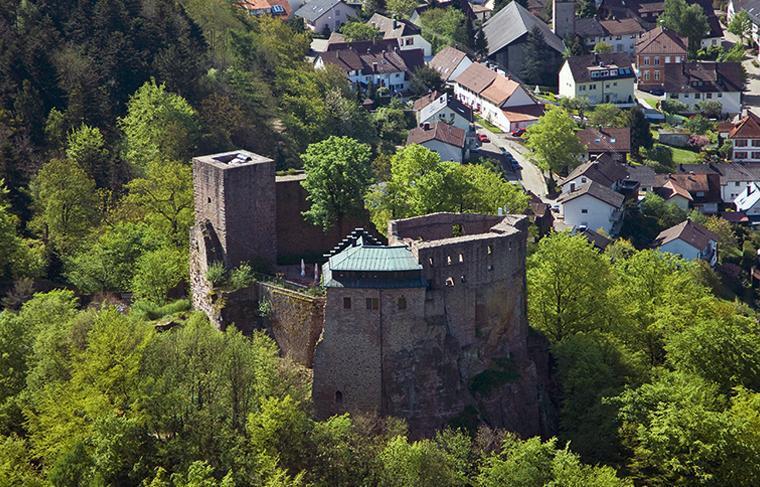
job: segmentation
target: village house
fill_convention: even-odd
[[[638,77],[638,88],[659,93],[662,89],[666,80],[665,65],[685,63],[687,58],[688,42],[674,32],[659,26],[642,35],[636,45],[636,69]]]
[[[292,13],[292,8],[287,0],[239,0],[238,5],[250,15],[256,16],[265,15],[270,15],[284,19],[288,19]]]
[[[452,82],[473,63],[465,53],[451,46],[447,46],[437,53],[427,65],[436,70],[441,76],[442,80],[448,84]]]
[[[463,162],[469,155],[467,148],[467,139],[465,130],[443,122],[437,122],[432,124],[426,123],[409,131],[407,140],[407,144],[419,144],[439,154],[443,161]]]
[[[461,129],[468,133],[471,131],[471,125],[473,121],[472,110],[448,93],[441,93],[434,91],[415,101],[413,106],[418,127],[426,123],[431,125],[438,122],[443,122]]]
[[[371,25],[379,30],[383,35],[383,39],[392,39],[398,42],[400,50],[422,49],[426,59],[432,55],[432,48],[430,42],[422,37],[420,28],[407,20],[401,19],[393,19],[375,12],[367,22],[367,24]]]
[[[365,41],[346,43],[337,43],[329,44],[327,51],[320,53],[315,62],[315,69],[322,69],[327,65],[332,65],[344,72],[349,81],[356,86],[366,89],[370,83],[375,87],[387,87],[393,93],[401,93],[407,90],[413,71],[424,65],[423,53],[422,49],[406,50],[400,50],[395,40],[383,40],[381,41]]]
[[[607,188],[612,190],[617,191],[624,182],[628,180],[628,167],[608,156],[592,156],[589,160],[578,166],[570,172],[570,174],[560,182],[561,192],[564,194],[573,192],[578,188],[589,182],[594,182]]]
[[[559,73],[559,96],[569,98],[586,97],[591,104],[612,103],[622,107],[630,107],[635,103],[634,88],[636,77],[628,54],[593,54],[578,56],[573,56],[566,59]]]
[[[705,214],[717,214],[720,204],[722,203],[720,181],[720,175],[715,173],[706,173],[698,174],[693,172],[687,173],[677,173],[657,176],[657,183],[655,189],[664,187],[669,181],[687,191],[691,197],[689,208],[694,209]]]
[[[357,11],[342,0],[310,0],[298,9],[293,15],[303,18],[305,26],[313,32],[321,33],[325,31],[337,31],[341,26],[352,18],[357,17]]]
[[[654,245],[659,251],[666,252],[678,255],[687,260],[703,260],[714,266],[717,262],[717,255],[718,249],[717,245],[718,237],[703,226],[690,220],[684,220],[686,221],[664,230],[656,237]]]
[[[560,215],[565,225],[578,230],[591,229],[595,231],[601,229],[607,234],[612,235],[616,233],[623,214],[624,195],[593,181],[589,181],[573,191],[562,194],[557,200],[560,205]]]
[[[696,113],[700,111],[698,104],[704,102],[715,101],[721,104],[721,114],[736,114],[741,112],[742,93],[744,89],[744,74],[740,63],[728,62],[686,62],[679,64],[669,64],[664,67],[665,79],[662,87],[666,100],[677,100],[687,105],[689,113]]]
[[[751,111],[747,111],[746,115],[740,119],[738,123],[730,129],[727,136],[732,146],[730,156],[733,161],[738,162],[751,161],[760,162],[760,118]]]
[[[614,159],[620,162],[625,162],[631,149],[631,144],[630,127],[623,128],[589,128],[578,131],[576,135],[587,150],[586,157],[604,154],[609,154]]]
[[[668,203],[673,204],[682,210],[688,212],[693,202],[693,199],[690,193],[676,182],[669,179],[661,186],[654,188],[654,193],[662,198]]]
[[[747,216],[752,224],[760,223],[760,185],[753,182],[745,187],[737,197],[734,202],[737,213],[740,212]]]
[[[611,46],[614,53],[626,53],[630,55],[635,54],[636,43],[640,38],[648,29],[637,18],[613,19],[606,20],[595,17],[591,18],[578,18],[576,21],[576,34],[582,38],[588,51],[592,51],[595,45],[601,42]]]
[[[627,166],[628,178],[639,183],[639,192],[640,196],[644,196],[647,192],[652,192],[656,184],[656,172],[648,166],[642,165],[632,166]]]
[[[483,31],[487,41],[488,49],[488,58],[505,70],[518,76],[522,71],[525,55],[526,40],[529,33],[537,26],[550,49],[544,62],[558,65],[565,47],[562,38],[556,34],[541,20],[531,13],[516,1],[512,1],[489,19],[483,26]]]
[[[506,132],[521,128],[525,128],[536,122],[543,113],[544,106],[538,103],[522,85],[516,81],[479,63],[473,63],[461,74],[457,77],[454,83],[454,92],[457,99],[487,120]]]
[[[742,191],[749,185],[756,182],[760,184],[760,167],[756,164],[724,163],[711,163],[707,164],[678,164],[678,173],[699,174],[709,174],[718,176],[720,184],[720,193],[722,202],[728,204],[732,204]]]

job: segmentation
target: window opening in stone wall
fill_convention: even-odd
[[[445,285],[449,287],[453,287],[454,285],[454,281],[452,277],[448,277],[445,282]]]
[[[209,203],[211,203],[211,198],[209,197],[207,197],[207,203],[211,204]]]
[[[434,266],[434,261],[432,257],[431,256],[428,260],[429,266],[432,267]]]
[[[487,248],[487,254],[490,255],[493,253],[493,247],[492,245],[488,245]]]
[[[452,261],[451,256],[447,256],[447,265],[451,265],[452,263]]]
[[[335,392],[335,403],[338,405],[342,405],[343,399],[343,395],[341,391],[337,390]]]
[[[407,307],[407,302],[405,297],[403,296],[402,296],[398,298],[398,309],[401,310],[405,310]]]
[[[464,283],[466,282],[466,278],[463,274],[460,278],[460,280],[463,284]]]
[[[379,308],[379,302],[378,298],[366,298],[366,306],[367,310],[378,310]]]
[[[463,254],[461,253],[458,254],[458,259],[459,263],[463,263],[464,261]]]
[[[344,297],[343,300],[343,308],[346,309],[351,309],[351,298],[349,297]]]
[[[488,271],[493,271],[494,267],[493,265],[488,265],[487,268]]]

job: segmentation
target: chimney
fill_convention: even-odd
[[[373,73],[377,73],[378,62],[374,62],[373,61],[372,66]]]
[[[423,129],[426,130],[430,130],[430,123],[426,122],[423,125]]]
[[[393,29],[394,29],[398,28],[399,22],[398,24],[398,20],[394,18],[392,22],[393,22],[392,27],[393,25]]]

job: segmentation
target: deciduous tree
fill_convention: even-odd
[[[575,133],[577,127],[568,112],[561,108],[551,108],[541,117],[538,122],[527,129],[527,147],[530,148],[540,167],[545,170],[560,173],[571,170],[581,162],[579,157],[586,151]]]

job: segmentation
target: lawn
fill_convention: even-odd
[[[504,133],[500,128],[494,125],[478,115],[475,115],[475,120],[476,118],[477,123],[481,125],[490,131],[494,133],[499,134]]]
[[[673,162],[676,164],[689,164],[700,163],[702,159],[701,158],[700,153],[685,149],[667,145],[663,144],[659,144],[669,148],[672,150],[673,158]]]
[[[646,103],[652,108],[657,110],[657,105],[659,101],[659,99],[655,97],[649,96],[641,95],[638,97],[647,102]]]

